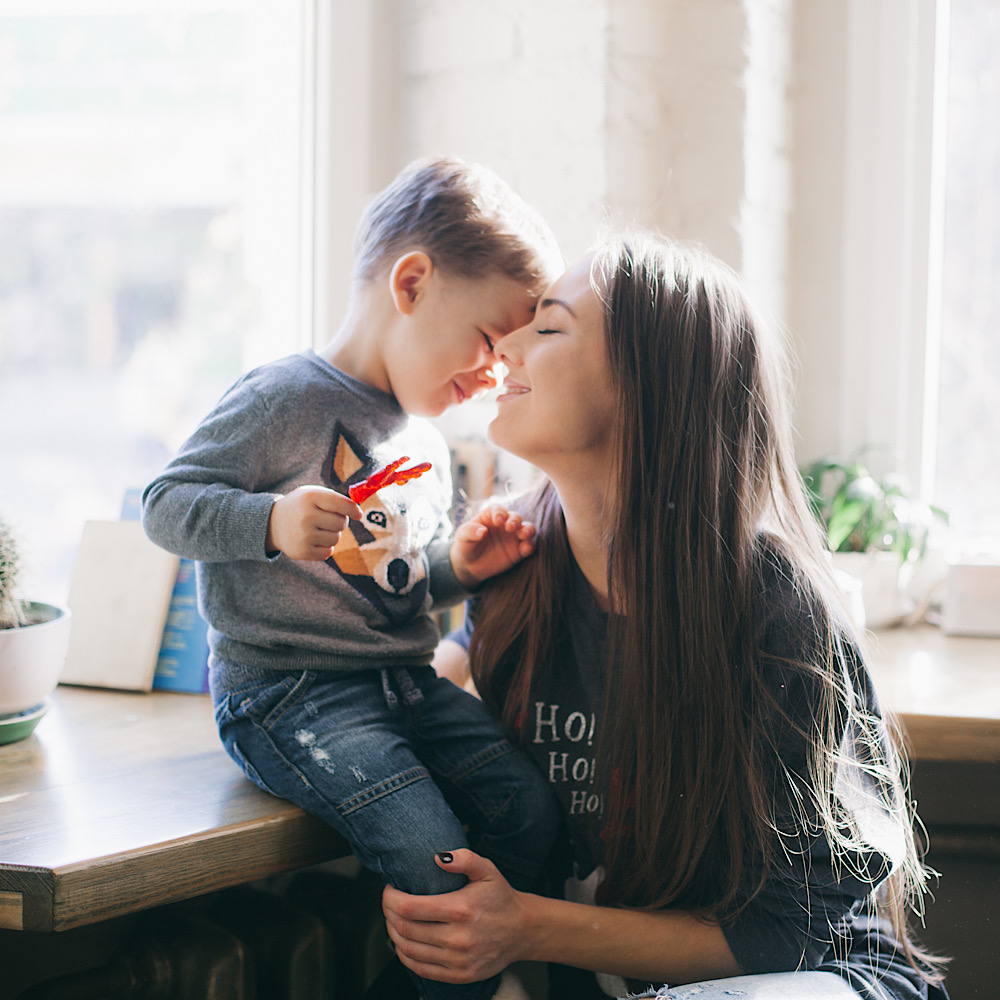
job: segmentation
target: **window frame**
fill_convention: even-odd
[[[838,406],[840,450],[847,455],[873,443],[891,448],[894,466],[923,498],[932,499],[938,405],[937,379],[941,316],[949,15],[949,0],[850,0],[848,11],[848,52],[843,245],[843,317]]]

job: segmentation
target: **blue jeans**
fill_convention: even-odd
[[[466,877],[441,870],[434,861],[435,853],[470,847],[492,860],[515,888],[530,889],[543,870],[559,824],[558,806],[541,772],[506,740],[502,729],[478,700],[425,666],[350,672],[264,672],[212,660],[211,685],[217,725],[227,751],[257,786],[323,819],[344,836],[360,862],[399,889],[413,894],[440,894],[464,886]],[[500,979],[460,986],[420,980],[418,985],[425,1000],[489,1000]]]

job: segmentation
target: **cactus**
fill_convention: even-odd
[[[16,594],[20,570],[20,551],[12,529],[4,520],[0,519],[0,629],[18,627],[25,622],[23,602]]]

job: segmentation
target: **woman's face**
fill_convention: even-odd
[[[586,258],[571,268],[545,292],[530,323],[501,338],[495,346],[495,354],[509,370],[498,402],[498,414],[489,427],[489,440],[552,474],[569,463],[592,468],[591,459],[606,463],[612,437],[615,396],[608,369],[601,303],[590,283],[590,258]]]

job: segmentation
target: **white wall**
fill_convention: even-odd
[[[844,322],[843,280],[844,270],[843,234],[847,89],[847,28],[845,6],[839,3],[797,4],[793,44],[795,54],[793,90],[791,104],[795,139],[793,202],[789,233],[793,270],[788,286],[787,323],[799,369],[799,403],[796,414],[799,450],[804,461],[839,450],[840,373],[843,355],[840,337]]]
[[[802,460],[864,444],[899,398],[886,401],[877,382],[858,382],[859,315],[871,316],[872,250],[861,263],[856,245],[872,242],[859,226],[907,225],[905,205],[885,205],[865,191],[867,174],[881,168],[890,179],[892,159],[913,146],[914,128],[883,141],[877,156],[855,145],[870,140],[874,114],[865,119],[866,87],[879,85],[879,48],[888,38],[899,56],[882,75],[911,72],[919,42],[919,21],[936,0],[564,0],[329,0],[329,62],[336,95],[347,98],[347,110],[330,109],[329,162],[328,240],[333,250],[328,311],[335,317],[349,260],[349,232],[364,199],[414,156],[447,152],[486,162],[549,217],[569,261],[582,253],[604,223],[649,225],[703,244],[743,273],[758,304],[788,326],[799,363],[797,426]],[[914,294],[900,273],[883,315],[896,323],[903,298]]]
[[[489,164],[548,215],[569,258],[582,254],[604,222],[652,224],[684,238],[697,239],[739,269],[749,255],[780,258],[779,277],[784,277],[788,134],[786,105],[790,0],[511,0],[456,3],[452,0],[376,0],[360,5],[334,2],[334,73],[342,80],[353,109],[379,104],[372,125],[350,127],[333,141],[344,153],[366,162],[373,190],[415,156],[447,151]],[[774,268],[757,268],[763,285],[774,284]],[[334,186],[342,184],[337,163],[332,164]]]

